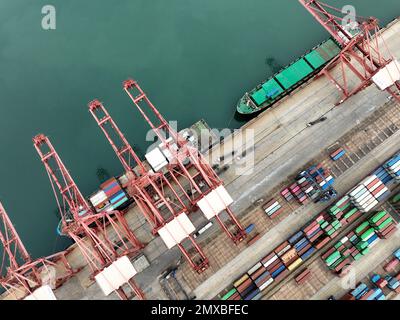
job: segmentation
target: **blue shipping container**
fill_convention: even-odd
[[[271,274],[272,278],[276,278],[280,273],[286,269],[287,268],[283,265]]]
[[[290,240],[288,240],[290,244],[292,244],[298,240],[303,234],[303,231],[299,231],[290,238],[288,239]]]
[[[312,247],[302,255],[300,256],[303,261],[309,258],[316,249],[313,247]]]

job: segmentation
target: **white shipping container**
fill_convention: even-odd
[[[380,181],[374,185],[373,186],[369,188],[370,193],[371,192],[375,190],[383,184],[383,183],[384,182]]]
[[[315,189],[311,186],[304,192],[308,194],[309,193],[313,190]]]
[[[375,198],[379,198],[381,196],[386,192],[389,190],[387,189],[389,188],[385,187],[375,195]]]
[[[264,283],[259,287],[260,291],[261,291],[268,287],[274,280],[272,277]]]
[[[92,206],[96,206],[107,200],[108,198],[106,194],[103,190],[100,190],[94,195],[90,197],[90,202],[94,205]]]
[[[368,237],[363,240],[364,241],[368,241],[368,239],[369,239],[376,234],[374,233],[376,232],[370,234],[367,236]]]
[[[250,276],[252,274],[259,269],[262,265],[261,261],[260,263],[259,261],[258,263],[248,270],[247,272]]]
[[[362,188],[358,193],[353,196],[353,199],[356,199],[361,197],[364,193],[368,192],[368,189],[364,186],[362,186]]]
[[[364,211],[367,212],[368,212],[378,204],[378,202],[375,198],[374,201],[367,207],[366,207]]]
[[[279,256],[280,256],[287,252],[289,249],[290,251],[291,246],[290,244],[288,245],[276,254]]]
[[[359,200],[357,200],[357,203],[362,206],[369,201],[371,200],[369,199],[373,198],[373,195],[371,193],[367,193],[365,197],[364,195],[363,198]]]
[[[371,175],[373,176],[369,176],[364,179],[361,183],[362,184],[365,186],[366,186],[376,179],[378,177],[375,175]]]
[[[369,192],[365,192],[364,194],[354,200],[359,204],[362,204],[369,200],[372,196],[372,194],[368,191]]]
[[[366,202],[361,205],[361,206],[365,208],[367,207],[372,203],[377,202],[376,198],[372,196],[371,197],[367,202]]]
[[[400,168],[400,161],[398,162],[392,166],[388,168],[394,172],[397,172]]]
[[[306,181],[306,178],[304,177],[300,179],[296,182],[299,184],[300,184]]]
[[[365,189],[365,186],[361,185],[360,185],[356,187],[351,191],[349,193],[350,197],[354,197],[356,195],[363,189]]]
[[[266,268],[270,265],[276,260],[278,259],[278,256],[276,255],[275,254],[272,258],[267,261],[268,262],[263,263],[264,267],[266,267]]]
[[[348,237],[345,237],[340,240],[340,241],[343,245],[345,243],[350,239]]]
[[[265,209],[266,214],[267,213],[273,209],[277,206],[279,205],[278,201],[277,201]]]

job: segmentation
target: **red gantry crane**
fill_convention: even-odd
[[[143,247],[130,229],[124,217],[117,211],[95,213],[83,196],[48,138],[42,133],[33,138],[34,146],[37,151],[49,177],[61,215],[61,232],[74,240],[92,271],[92,275],[106,296],[115,291],[121,299],[130,299],[123,287],[130,287],[131,291],[140,299],[144,299],[144,295],[133,279],[137,272],[131,263],[128,257],[137,254]]]
[[[201,154],[198,149],[189,144],[187,140],[179,133],[172,128],[155,107],[135,80],[129,79],[123,83],[124,89],[134,104],[162,143],[156,148],[146,154],[146,158],[156,173],[166,167],[174,183],[179,186],[183,194],[195,208],[199,207],[208,220],[215,218],[218,222],[224,231],[235,244],[241,241],[246,237],[246,233],[244,229],[229,207],[234,202],[223,185],[223,183],[208,163]],[[223,212],[227,213],[225,217],[222,216]]]
[[[8,215],[2,204],[0,202],[0,239],[2,247],[2,257],[0,271],[0,285],[11,295],[17,299],[36,300],[55,300],[56,298],[51,288],[57,288],[79,270],[73,270],[66,258],[67,251],[63,251],[53,255],[43,258],[32,260],[29,254],[21,240]],[[62,275],[57,277],[61,270]]]
[[[340,91],[343,97],[338,103],[339,104],[343,102],[353,95],[367,87],[373,83],[381,90],[386,90],[392,95],[396,101],[400,103],[400,65],[390,52],[383,37],[376,18],[372,17],[367,18],[357,17],[356,26],[347,23],[348,17],[344,16],[341,10],[317,0],[298,0],[311,14],[331,35],[342,47],[341,53],[326,66],[321,72],[329,78]],[[340,75],[335,76],[332,70],[335,65],[340,65]],[[350,79],[349,74],[353,74],[356,80]]]
[[[144,216],[151,226],[153,234],[159,234],[169,249],[175,246],[177,246],[185,257],[193,269],[200,273],[208,268],[208,260],[203,251],[193,238],[192,234],[195,230],[194,226],[187,216],[188,209],[166,176],[162,173],[148,171],[145,166],[133,149],[103,105],[100,101],[96,100],[89,103],[89,110],[103,132],[130,178],[128,192],[135,201]]]

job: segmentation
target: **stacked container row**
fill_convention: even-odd
[[[277,216],[281,213],[282,213],[283,209],[279,202],[273,199],[269,201],[263,206],[263,209],[267,215],[268,217],[273,218]]]
[[[384,164],[385,169],[386,169],[391,176],[398,182],[400,181],[400,154],[398,154],[392,158]]]
[[[363,212],[368,212],[380,202],[384,201],[390,193],[390,192],[386,185],[375,175],[370,175],[348,193],[350,197],[355,206]]]
[[[382,238],[387,238],[388,234],[384,231],[389,229],[393,219],[385,211],[374,214],[368,221],[363,222],[359,226],[349,233],[339,241],[329,250],[325,253],[322,257],[329,269],[339,275],[345,274],[345,271],[352,263],[368,253],[373,246]],[[385,220],[390,222],[385,222],[385,226],[382,225]],[[383,226],[380,230],[379,226]]]

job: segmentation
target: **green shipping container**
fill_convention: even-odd
[[[391,201],[392,203],[396,203],[400,201],[400,192],[399,194],[395,195],[392,199]]]
[[[328,266],[332,264],[338,259],[339,259],[341,255],[339,251],[335,251],[335,252],[331,254],[331,255],[326,258],[326,260],[325,260]]]
[[[321,228],[324,229],[330,224],[326,221],[325,221],[321,224]]]
[[[329,211],[333,213],[334,212],[339,208],[336,206],[334,206],[330,208]]]
[[[360,259],[363,255],[361,253],[357,254],[354,258],[354,260],[356,260]]]
[[[360,252],[362,253],[360,254],[364,255],[368,254],[370,250],[371,249],[367,247],[368,248],[366,248]]]
[[[349,199],[349,196],[345,195],[347,196],[345,196],[338,201],[335,205],[337,207],[339,207],[345,202]]]
[[[358,238],[357,235],[352,235],[354,236],[350,237],[349,241],[350,239],[350,242],[354,243],[354,241]]]
[[[370,219],[369,221],[372,223],[375,223],[381,219],[386,213],[386,211],[380,211],[371,218]]]
[[[221,298],[221,300],[226,300],[236,293],[238,291],[234,288],[232,289]]]
[[[381,230],[388,226],[393,220],[392,217],[390,217],[388,218],[378,226],[376,228],[379,230]]]
[[[354,208],[352,209],[344,215],[344,218],[347,219],[358,212],[358,208]]]
[[[369,236],[375,232],[374,228],[371,228],[369,229],[363,233],[360,237],[362,241],[363,241],[369,237]]]
[[[340,241],[338,242],[334,245],[334,248],[337,249],[342,245],[342,242]]]
[[[364,249],[368,247],[368,242],[364,241],[360,241],[356,246],[356,247],[360,252]]]
[[[366,221],[364,222],[359,226],[355,229],[355,232],[358,234],[362,231],[368,226],[369,226],[369,223],[370,222]]]
[[[341,257],[334,262],[334,263],[329,266],[329,269],[332,270],[343,261],[346,259],[345,257]]]
[[[352,205],[350,202],[348,203],[341,208],[340,207],[341,211],[344,211]]]

